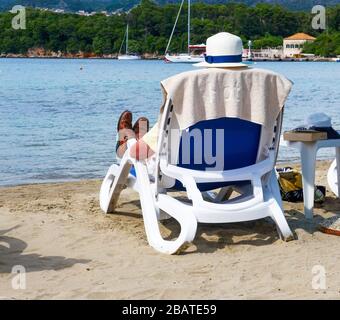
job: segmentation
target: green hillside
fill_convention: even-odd
[[[8,13],[0,13],[0,54],[16,53],[25,54],[31,49],[38,48],[54,52],[60,51],[65,54],[89,53],[99,55],[117,53],[121,45],[127,23],[129,23],[129,47],[132,52],[163,54],[178,10],[179,4],[160,6],[149,0],[143,0],[141,4],[129,12],[118,15],[107,16],[100,14],[87,17],[69,13],[65,14],[58,14],[47,11],[27,9],[27,30],[14,30],[10,24],[14,14]],[[312,29],[311,24],[312,15],[308,12],[301,12],[291,11],[281,6],[266,4],[259,4],[253,7],[242,4],[209,5],[201,3],[192,4],[191,35],[192,44],[205,42],[206,38],[218,32],[224,31],[234,33],[240,36],[246,44],[249,39],[253,40],[254,48],[275,47],[282,44],[282,38],[297,32],[306,32],[319,38],[316,42],[308,47],[308,51],[328,56],[340,55],[340,5],[327,10],[327,19],[328,27],[327,32],[319,32]],[[187,12],[185,7],[177,24],[177,26],[170,49],[173,53],[186,51],[187,41]]]

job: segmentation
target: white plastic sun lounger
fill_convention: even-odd
[[[264,160],[259,160],[259,151],[264,140],[264,134],[261,125],[237,118],[221,118],[202,121],[184,131],[174,130],[172,122],[172,99],[166,99],[160,123],[160,135],[158,139],[158,146],[155,177],[150,178],[145,162],[139,161],[129,156],[129,147],[135,143],[134,139],[128,140],[128,149],[121,160],[120,165],[113,164],[109,169],[102,184],[100,192],[100,207],[106,213],[114,212],[121,190],[126,187],[134,189],[139,194],[146,233],[149,244],[155,249],[161,252],[171,254],[175,253],[195,238],[197,223],[226,223],[248,221],[269,217],[275,222],[280,237],[287,241],[293,239],[293,235],[284,216],[279,188],[275,173],[274,167],[278,150],[282,118],[282,111],[279,116],[271,136],[273,142],[268,155]],[[184,141],[196,130],[210,130],[215,138],[219,129],[223,130],[223,170],[215,170],[206,162],[198,163],[192,160],[202,149],[198,148],[196,143],[191,143],[188,148],[183,148]],[[169,217],[176,219],[180,225],[181,229],[179,236],[174,240],[167,240],[162,237],[159,227],[159,220]],[[171,194],[172,190],[185,190],[189,201],[184,201],[176,198]],[[231,190],[236,190],[240,195],[235,198],[230,198]],[[176,163],[171,160],[173,150],[177,150]],[[222,148],[215,143],[212,149]],[[188,161],[186,151],[191,157]]]

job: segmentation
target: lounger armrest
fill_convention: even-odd
[[[253,165],[237,169],[232,170],[220,171],[203,171],[188,169],[169,164],[167,164],[162,158],[160,162],[161,171],[166,175],[172,178],[177,179],[183,181],[185,176],[190,176],[194,179],[196,183],[219,182],[237,181],[254,180],[255,177],[261,177],[272,170],[274,166],[275,155],[273,151],[270,151],[269,157],[264,160],[257,163]]]

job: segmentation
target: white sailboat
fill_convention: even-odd
[[[125,34],[120,48],[118,56],[118,60],[140,60],[141,58],[139,55],[130,53],[128,51],[129,27],[128,23],[127,26]],[[126,53],[121,55],[121,50],[124,43],[124,40],[126,40],[125,52]]]
[[[167,62],[180,63],[196,63],[204,61],[204,56],[202,55],[192,55],[190,52],[190,18],[191,20],[190,11],[190,0],[188,0],[188,51],[189,52],[176,55],[172,55],[168,54],[168,51],[173,35],[176,25],[185,0],[182,0],[172,31],[166,48],[165,55],[165,61]]]

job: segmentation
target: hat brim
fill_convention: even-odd
[[[208,67],[215,68],[221,68],[232,67],[230,68],[237,67],[249,67],[249,65],[244,63],[208,63],[204,61],[202,62],[198,62],[200,63],[193,64],[193,66],[198,67],[203,67],[210,68]]]

